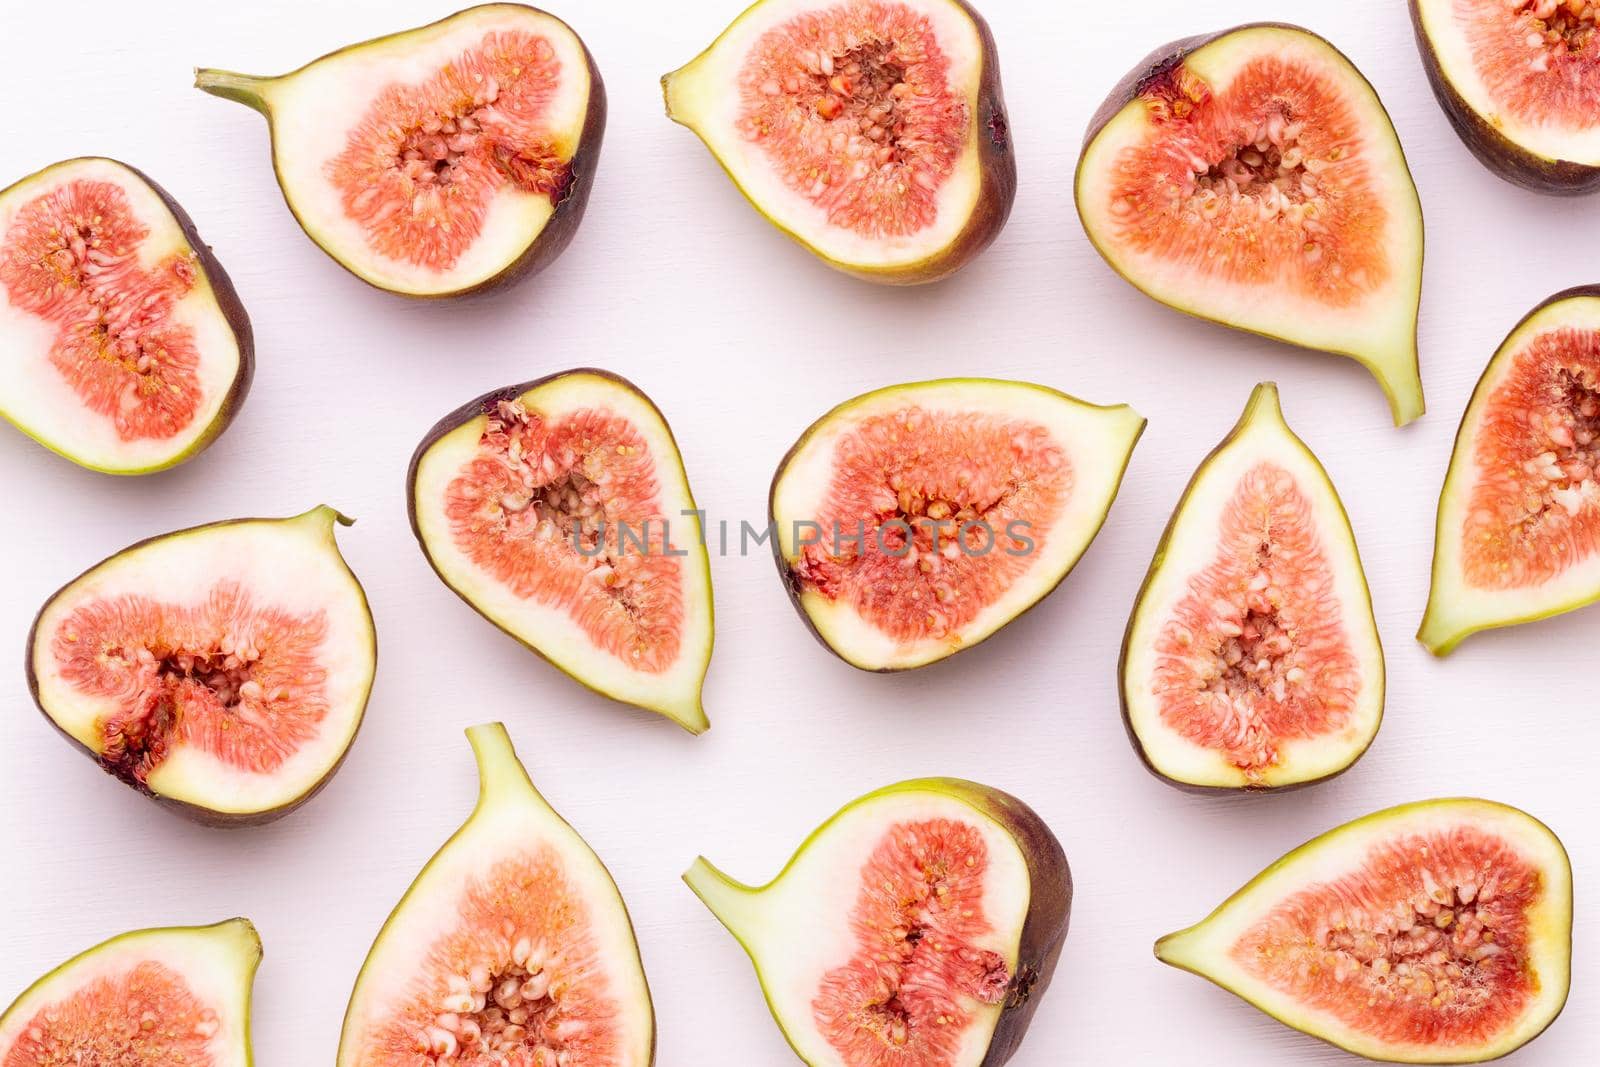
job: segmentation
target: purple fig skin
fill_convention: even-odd
[[[177,222],[187,245],[194,251],[213,294],[213,298],[234,337],[239,355],[239,364],[228,391],[211,423],[183,454],[170,462],[143,471],[109,472],[120,476],[133,476],[166,470],[187,462],[206,450],[232,423],[250,390],[255,368],[253,330],[249,316],[228,274],[216,257],[212,248],[204,241],[191,217],[169,192],[141,170],[112,157],[77,157],[59,162],[27,176],[5,189],[0,189],[0,194],[55,167],[87,161],[103,161],[121,168],[143,183],[158,196]],[[48,445],[43,445],[70,459],[74,458]]]
[[[463,288],[441,292],[407,293],[386,288],[356,274],[365,284],[421,302],[479,295],[507,288],[538,273],[555,261],[571,242],[584,216],[595,178],[608,115],[607,96],[602,76],[586,43],[573,31],[584,53],[590,86],[587,109],[577,140],[577,148],[568,163],[569,183],[556,201],[555,210],[533,242],[518,257],[490,278]],[[344,46],[309,62],[283,76],[288,78],[322,61],[361,50],[381,37]],[[214,88],[205,91],[234,100],[262,112],[268,123],[270,136],[275,140],[276,134],[272,113],[250,98]],[[476,8],[466,8],[429,24],[385,36],[399,37],[431,28]],[[564,21],[542,9],[523,4],[494,3],[477,6],[518,6],[567,26]],[[323,247],[298,213],[295,220],[319,249]],[[275,175],[281,189],[284,185],[284,178],[274,162]],[[293,204],[286,195],[285,200],[294,214]],[[345,264],[330,254],[342,268]]]
[[[1510,140],[1470,105],[1457,91],[1446,74],[1423,24],[1418,0],[1409,0],[1408,4],[1416,41],[1431,88],[1452,126],[1469,151],[1489,170],[1510,183],[1540,194],[1556,196],[1583,196],[1600,189],[1600,167],[1538,156]]]
[[[344,764],[365,722],[365,707],[348,744],[324,776],[292,801],[276,808],[248,814],[234,815],[156,794],[145,785],[107,765],[100,756],[60,726],[44,708],[34,664],[34,655],[42,616],[58,598],[85,576],[121,556],[150,544],[176,536],[193,534],[251,522],[278,521],[271,518],[245,517],[204,524],[144,538],[92,565],[65,583],[44,602],[31,624],[25,647],[24,669],[30,695],[43,718],[76,749],[88,757],[109,774],[165,809],[198,824],[216,829],[243,829],[272,823],[293,813],[324,790]],[[363,587],[356,581],[369,622],[373,616]],[[348,527],[355,521],[336,512],[336,522]],[[376,635],[373,629],[372,646],[375,665],[377,650]]]

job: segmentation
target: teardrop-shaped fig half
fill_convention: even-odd
[[[701,523],[675,439],[659,409],[631,383],[605,371],[580,368],[483,395],[444,417],[417,446],[407,478],[412,529],[439,578],[480,614],[579,682],[611,698],[665,715],[695,734],[709,728],[700,695],[714,642],[710,568]]]
[[[868,280],[896,285],[935,281],[960,269],[995,239],[1009,215],[1016,188],[1015,164],[993,39],[986,23],[964,0],[875,0],[859,4],[829,0],[757,0],[698,58],[662,79],[669,118],[695,131],[754,207],[774,225],[831,266]]]
[[[1145,420],[1128,406],[1096,406],[1043,386],[990,379],[946,379],[884,388],[846,401],[812,424],[779,465],[769,497],[774,553],[781,576],[799,612],[823,644],[845,661],[864,670],[889,671],[925,666],[983,641],[1050,593],[1076,564],[1104,523]]]
[[[217,825],[257,824],[279,818],[309,800],[338,770],[362,721],[376,666],[375,633],[364,591],[338,552],[333,527],[352,521],[323,506],[292,519],[239,519],[188,529],[140,542],[96,565],[49,598],[34,622],[27,649],[27,676],[36,703],[54,726],[111,774],[165,805],[200,821]]]
[[[685,875],[685,881],[749,954],[775,1019],[799,1058],[812,1067],[1000,1067],[1016,1053],[1051,979],[1068,931],[1073,889],[1066,856],[1051,830],[1025,803],[997,789],[941,777],[904,782],[864,796],[845,807],[809,837],[774,881],[758,889],[737,883],[701,857]]]
[[[56,163],[0,191],[0,375],[0,415],[46,447],[87,468],[114,474],[144,474],[176,465],[205,449],[228,425],[248,392],[253,370],[252,326],[227,276],[178,203],[141,172],[107,158],[79,158]]]
[[[1571,972],[1572,872],[1564,846],[1546,826],[1517,809],[1478,799],[1441,799],[1394,807],[1351,822],[1307,843],[1270,866],[1197,925],[1158,940],[1154,952],[1163,962],[1206,978],[1289,1026],[1371,1060],[1420,1064],[1478,1063],[1506,1056],[1541,1034],[1558,1017],[1567,999]]]
[[[1322,465],[1284,421],[1274,383],[1256,387],[1238,425],[1197,470],[1166,529],[1130,617],[1120,665],[1123,712],[1130,737],[1147,767],[1174,784],[1187,787],[1264,789],[1308,784],[1341,773],[1368,749],[1382,720],[1385,685],[1384,659],[1360,556],[1341,500]]]
[[[1296,26],[1255,24],[1164,45],[1138,64],[1111,93],[1092,120],[1077,172],[1076,202],[1087,236],[1115,271],[1145,293],[1174,309],[1224,325],[1356,359],[1378,377],[1398,425],[1424,413],[1416,334],[1422,280],[1423,228],[1420,204],[1401,145],[1379,97],[1353,64],[1327,41]]]
[[[1448,655],[1464,638],[1482,630],[1546,618],[1600,601],[1600,286],[1585,286],[1557,293],[1525,316],[1497,350],[1480,380],[1463,417],[1439,503],[1432,587],[1418,639],[1435,655]]]
[[[494,723],[467,730],[481,777],[478,803],[470,818],[425,866],[380,931],[351,993],[336,1067],[415,1067],[444,1064],[604,1067],[646,1067],[654,1061],[655,1017],[631,922],[618,889],[601,860],[535,789],[502,724]]]
[[[213,926],[141,930],[116,937],[71,959],[37,981],[0,1016],[0,1062],[7,1067],[51,1067],[70,1064],[89,1067],[251,1067],[250,1012],[253,980],[262,957],[261,942],[248,920],[236,919]]]
[[[1590,0],[1409,0],[1416,39],[1433,91],[1460,137],[1481,162],[1504,179],[1539,193],[1573,195],[1600,190],[1600,35],[1600,5]]]
[[[345,268],[376,287],[413,297],[448,297],[484,290],[537,273],[555,259],[571,240],[587,204],[605,124],[606,98],[599,73],[582,41],[563,21],[531,6],[499,3],[470,8],[430,25],[350,46],[279,77],[256,77],[207,68],[196,71],[197,88],[248,105],[268,118],[276,177],[291,210],[310,238]]]

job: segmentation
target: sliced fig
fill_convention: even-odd
[[[52,725],[109,773],[174,810],[214,825],[257,824],[279,818],[309,800],[338,770],[362,720],[375,672],[376,647],[372,617],[362,588],[338,552],[333,526],[353,521],[321,506],[296,518],[232,520],[183,530],[137,543],[98,564],[55,593],[42,608],[29,635],[26,672],[34,699]]]
[[[1442,799],[1394,807],[1344,825],[1308,843],[1274,863],[1200,923],[1156,942],[1158,959],[1212,981],[1289,1026],[1369,1059],[1406,1063],[1477,1063],[1508,1055],[1544,1031],[1564,1007],[1570,982],[1572,875],[1566,851],[1550,829],[1519,810],[1480,799]]]
[[[749,954],[775,1019],[799,1058],[814,1067],[1001,1067],[1016,1051],[1051,980],[1068,929],[1073,884],[1064,851],[1048,827],[1026,804],[1004,792],[966,781],[940,778],[909,781],[874,792],[849,804],[810,836],[774,881],[758,890],[739,884],[700,857],[684,880]]]
[[[56,163],[0,191],[0,360],[8,370],[0,379],[0,415],[46,447],[84,467],[113,474],[141,474],[171,467],[203,451],[228,425],[248,392],[254,366],[251,324],[227,276],[179,204],[144,174],[109,158],[79,158]]]
[[[248,920],[234,919],[214,926],[142,930],[118,936],[73,958],[34,983],[0,1017],[0,1062],[7,1067],[51,1067],[67,1064],[100,1067],[251,1067],[250,1009],[253,980],[262,956],[261,942]]]
[[[777,566],[798,611],[826,647],[857,668],[884,672],[918,667],[947,657],[987,638],[1050,593],[1076,564],[1106,518],[1145,420],[1128,406],[1095,406],[1040,385],[988,379],[949,379],[887,387],[846,401],[815,422],[785,456],[772,483],[769,504]]]
[[[438,577],[481,615],[585,686],[614,699],[662,714],[696,734],[708,728],[700,697],[712,647],[713,621],[709,564],[701,524],[674,437],[659,409],[633,384],[608,372],[582,368],[485,394],[442,418],[414,452],[407,480],[412,529]]]
[[[1492,171],[1511,182],[1538,192],[1559,195],[1586,194],[1600,187],[1600,38],[1596,35],[1600,6],[1591,0],[1409,0],[1416,39],[1433,91],[1464,144]]]
[[[1382,720],[1385,683],[1384,659],[1361,559],[1341,500],[1321,463],[1283,419],[1275,383],[1258,384],[1237,426],[1195,472],[1163,536],[1128,623],[1119,670],[1125,723],[1137,751],[1150,770],[1172,783],[1189,787],[1265,789],[1306,784],[1341,773],[1367,750]]]
[[[378,288],[414,297],[446,297],[484,290],[537,273],[571,242],[588,200],[606,119],[604,84],[583,42],[563,21],[548,13],[519,4],[496,3],[473,7],[429,25],[346,47],[280,77],[257,77],[210,69],[196,71],[197,88],[245,104],[266,116],[272,138],[274,168],[286,201],[308,236],[346,269]]]
[[[1016,170],[993,38],[985,21],[963,0],[758,0],[694,61],[662,78],[668,116],[696,133],[755,208],[778,228],[834,268],[877,283],[916,284],[938,280],[960,269],[994,240],[1008,219],[1016,188]]]
[[[1600,601],[1600,286],[1584,286],[1557,293],[1531,311],[1501,344],[1480,380],[1463,417],[1439,503],[1432,587],[1418,638],[1435,655],[1447,655],[1466,637],[1481,630],[1545,618]]]
[[[1386,392],[1397,425],[1424,413],[1415,337],[1422,278],[1423,230],[1419,201],[1400,143],[1377,93],[1344,55],[1310,31],[1281,24],[1252,24],[1163,46],[1137,65],[1112,92],[1092,119],[1075,181],[1078,212],[1091,242],[1117,273],[1164,305],[1232,327],[1356,359],[1373,372]]]
[[[582,838],[555,812],[533,786],[501,723],[468,729],[480,776],[480,797],[471,817],[426,865],[380,931],[352,991],[336,1067],[414,1067],[439,1063],[645,1067],[654,1061],[654,1011],[628,913],[611,875]]]

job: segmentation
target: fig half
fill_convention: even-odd
[[[1158,940],[1154,951],[1161,961],[1208,979],[1291,1027],[1372,1060],[1427,1064],[1478,1063],[1510,1054],[1543,1032],[1557,1018],[1567,999],[1571,969],[1572,874],[1565,848],[1546,826],[1517,809],[1477,799],[1443,799],[1391,808],[1344,825],[1302,846],[1267,868],[1201,923]]]
[[[338,552],[333,527],[352,522],[325,506],[290,519],[240,519],[187,529],[137,543],[88,570],[49,598],[34,622],[27,648],[28,681],[35,700],[51,724],[109,773],[174,810],[214,825],[257,824],[284,816],[317,794],[340,766],[362,721],[377,666],[374,626],[363,589]]]
[[[949,379],[887,387],[846,401],[815,422],[785,456],[773,480],[769,501],[776,564],[796,608],[825,646],[858,669],[888,671],[924,666],[983,641],[1051,592],[1074,566],[1104,523],[1145,420],[1128,406],[1095,406],[1041,385],[986,379]]]
[[[709,564],[701,523],[673,434],[661,413],[632,383],[602,370],[578,369],[483,395],[444,417],[417,446],[407,478],[412,530],[439,578],[480,614],[579,682],[611,698],[656,712],[699,734],[709,727],[700,696],[713,644],[713,611]]]
[[[1385,684],[1384,658],[1357,545],[1338,494],[1321,463],[1284,420],[1274,383],[1258,384],[1238,424],[1194,474],[1163,536],[1128,623],[1120,665],[1123,710],[1130,737],[1148,768],[1174,784],[1193,787],[1265,789],[1306,784],[1339,774],[1367,751],[1382,721]]]
[[[253,980],[263,954],[259,938],[248,920],[236,919],[213,926],[143,930],[121,935],[76,956],[37,981],[0,1016],[0,1063],[13,1067],[64,1065],[135,1067],[251,1067],[250,1010]]]
[[[1432,587],[1418,639],[1435,655],[1448,655],[1465,637],[1485,629],[1541,619],[1600,601],[1600,286],[1584,286],[1560,292],[1536,307],[1516,326],[1491,359],[1464,414],[1439,503]]]
[[[260,111],[269,123],[276,176],[288,206],[311,239],[346,269],[375,287],[413,297],[447,297],[485,290],[535,274],[554,260],[572,239],[587,203],[605,124],[606,100],[601,77],[581,39],[559,18],[523,4],[495,3],[471,8],[426,26],[349,46],[280,77],[259,77],[212,69],[196,71],[196,87]]]
[[[173,466],[203,451],[228,425],[248,392],[253,370],[253,336],[249,319],[226,274],[179,204],[141,172],[108,158],[79,158],[56,163],[0,191],[0,364],[0,415],[46,447],[87,468],[113,474],[143,474]]]
[[[1419,200],[1398,137],[1374,89],[1344,55],[1310,31],[1282,24],[1255,24],[1167,44],[1142,61],[1116,86],[1091,121],[1076,179],[1076,202],[1087,236],[1113,269],[1142,291],[1176,310],[1239,329],[1356,359],[1373,372],[1386,392],[1397,425],[1416,419],[1424,410],[1416,334],[1422,280],[1423,228]]]
[[[1008,794],[971,782],[942,778],[908,781],[871,793],[845,807],[809,837],[774,881],[759,889],[743,886],[700,857],[684,880],[749,954],[778,1026],[800,1058],[813,1067],[860,1067],[890,1063],[913,1067],[1000,1067],[1015,1054],[1054,972],[1069,926],[1073,883],[1063,849],[1051,831],[1030,807]]]
[[[1585,194],[1600,188],[1600,60],[1599,6],[1591,0],[1409,0],[1413,27],[1430,83],[1452,126],[1476,157],[1501,178],[1537,192],[1559,195]]]
[[[467,730],[480,774],[480,794],[472,816],[427,864],[383,926],[358,977],[345,1018],[336,1067],[395,1067],[442,1063],[648,1067],[654,1060],[654,1014],[629,915],[612,877],[583,839],[555,812],[533,786],[502,725],[494,723]]]
[[[1009,215],[1016,188],[1015,161],[1001,88],[995,44],[985,21],[963,0],[884,0],[846,5],[827,0],[757,0],[694,61],[662,78],[668,116],[697,134],[758,212],[826,263],[858,277],[894,285],[936,281],[960,269],[995,239]]]

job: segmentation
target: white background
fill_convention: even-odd
[[[740,0],[569,0],[559,10],[587,40],[604,74],[612,108],[588,218],[564,258],[531,283],[472,303],[416,304],[363,286],[306,240],[279,198],[259,116],[189,88],[193,65],[277,74],[338,46],[447,15],[447,2],[5,2],[0,24],[1,186],[64,156],[105,153],[145,169],[184,203],[232,275],[256,325],[258,376],[239,421],[206,455],[171,473],[127,481],[86,473],[0,426],[0,644],[15,666],[0,692],[0,1004],[63,958],[124,929],[250,915],[267,944],[256,993],[256,1061],[265,1067],[331,1062],[350,985],[378,926],[419,867],[467,813],[476,787],[463,727],[503,718],[540,786],[609,863],[632,909],[657,1004],[662,1067],[792,1063],[742,953],[677,878],[699,851],[751,882],[766,880],[817,822],[860,793],[909,776],[965,775],[1019,793],[1054,827],[1070,855],[1079,891],[1063,962],[1016,1064],[1335,1064],[1349,1059],[1150,956],[1154,938],[1197,919],[1280,853],[1343,821],[1399,801],[1472,793],[1519,805],[1549,822],[1572,851],[1579,893],[1574,994],[1563,1019],[1514,1061],[1520,1067],[1588,1062],[1600,1030],[1600,955],[1589,917],[1600,899],[1594,611],[1470,640],[1449,662],[1432,661],[1412,638],[1426,597],[1435,499],[1459,415],[1489,354],[1524,311],[1556,289],[1592,280],[1600,202],[1545,199],[1501,183],[1466,153],[1429,94],[1400,0],[1145,0],[1135,5],[985,0],[1003,66],[1021,183],[1012,220],[994,247],[949,283],[913,292],[879,288],[826,270],[753,213],[695,138],[663,117],[657,78],[694,55],[737,14]],[[817,646],[792,612],[766,555],[713,559],[719,633],[705,700],[715,728],[703,738],[589,694],[484,622],[436,581],[405,522],[403,475],[414,444],[437,417],[481,391],[587,363],[623,373],[649,392],[674,424],[696,495],[714,519],[761,521],[772,468],[796,435],[834,402],[884,384],[953,374],[1032,379],[1098,402],[1129,401],[1151,420],[1107,525],[1074,574],[1039,608],[978,650],[902,677],[859,674]],[[1087,117],[1122,73],[1163,40],[1261,18],[1297,20],[1333,39],[1368,74],[1388,105],[1411,160],[1429,223],[1421,340],[1430,413],[1407,431],[1393,429],[1378,387],[1355,363],[1260,341],[1166,311],[1116,278],[1087,244],[1072,207],[1071,177]],[[306,809],[268,828],[232,833],[194,828],[127,791],[58,738],[32,708],[19,668],[36,606],[81,569],[141,537],[229,516],[294,514],[322,501],[360,518],[340,539],[377,615],[381,665],[366,724],[340,777]],[[1177,792],[1144,773],[1124,737],[1114,688],[1117,649],[1130,603],[1180,489],[1263,377],[1282,382],[1286,413],[1336,479],[1363,548],[1391,669],[1387,721],[1370,754],[1339,780],[1290,795],[1205,798]]]

